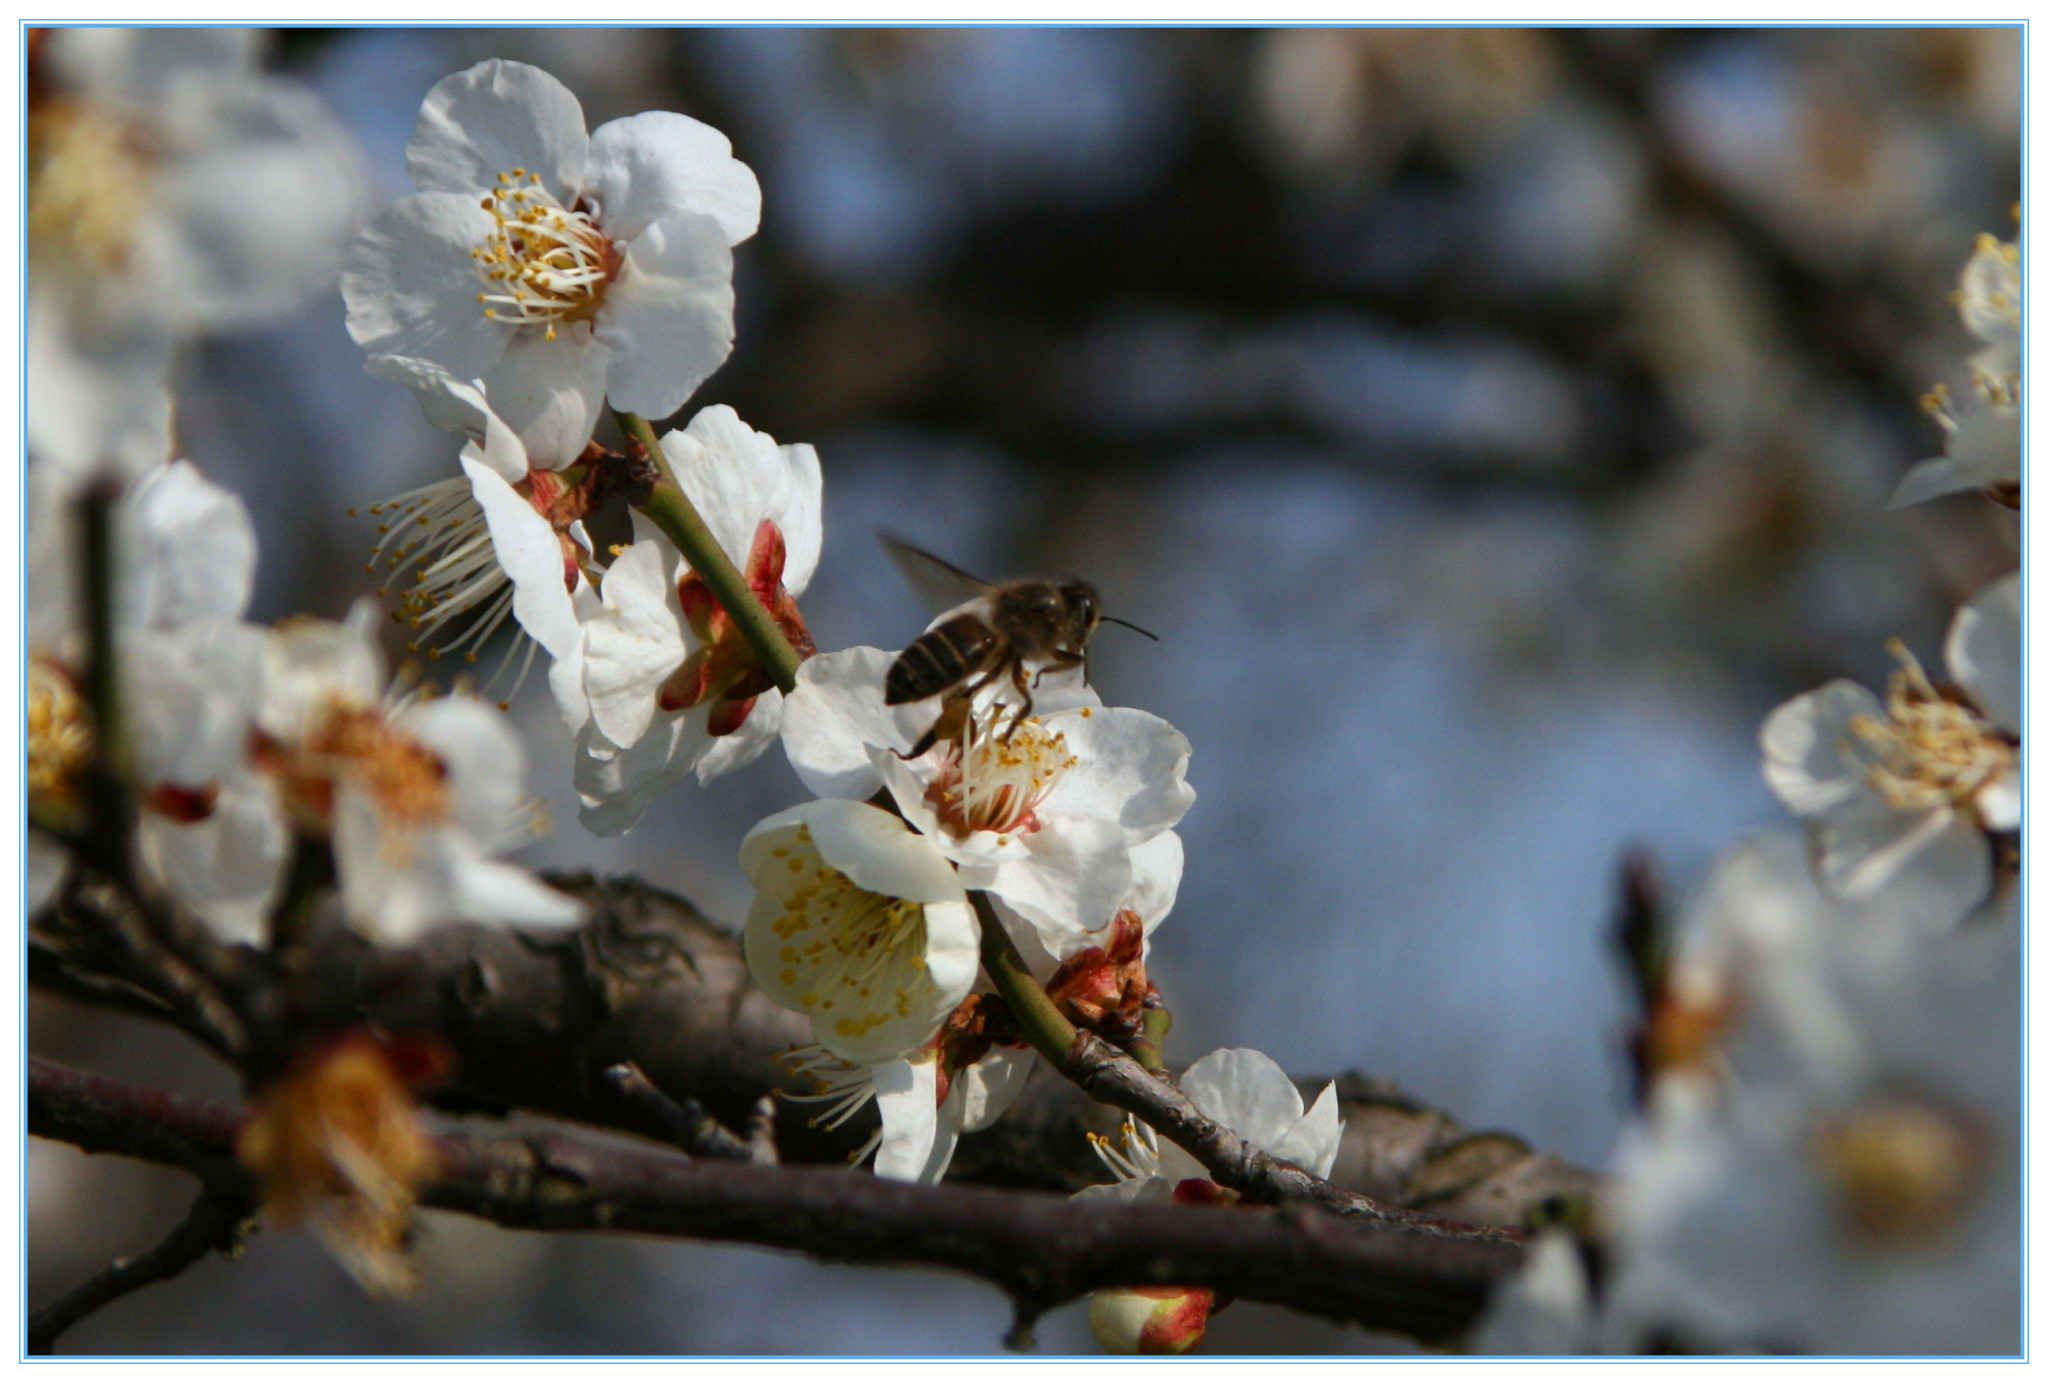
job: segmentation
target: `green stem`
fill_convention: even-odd
[[[1063,1069],[1078,1033],[1030,973],[1018,949],[1003,926],[985,893],[977,890],[968,894],[980,921],[982,963],[1029,1044],[1058,1069]]]
[[[1140,1036],[1130,1044],[1129,1052],[1146,1070],[1161,1075],[1167,1074],[1163,1051],[1164,1042],[1172,1022],[1171,1014],[1164,1007],[1145,1010]]]
[[[709,530],[697,508],[680,486],[650,424],[636,413],[613,410],[621,428],[647,453],[659,476],[648,499],[639,507],[674,544],[733,620],[774,682],[785,694],[793,690],[800,657]]]

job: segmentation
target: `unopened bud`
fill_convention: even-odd
[[[1118,1354],[1182,1354],[1202,1340],[1215,1294],[1210,1289],[1169,1286],[1137,1286],[1095,1292],[1090,1305],[1089,1320],[1096,1339],[1106,1352]]]

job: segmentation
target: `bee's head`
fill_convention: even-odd
[[[1061,591],[1065,600],[1072,638],[1071,642],[1078,642],[1085,639],[1101,621],[1102,617],[1099,595],[1093,585],[1085,581],[1075,580],[1064,584]]]

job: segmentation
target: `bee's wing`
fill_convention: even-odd
[[[934,613],[957,606],[967,600],[990,593],[994,586],[955,567],[941,559],[888,533],[878,533],[879,537],[894,563],[905,578],[929,604]]]

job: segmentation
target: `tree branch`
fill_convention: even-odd
[[[806,1021],[772,1004],[749,981],[737,938],[702,917],[686,900],[636,880],[575,874],[550,879],[591,906],[592,920],[577,931],[544,936],[467,926],[446,928],[406,951],[371,948],[341,928],[318,928],[309,966],[354,1004],[336,1011],[392,1033],[433,1032],[456,1054],[458,1083],[431,1096],[437,1107],[467,1112],[525,1110],[662,1137],[603,1076],[608,1068],[630,1060],[662,1091],[689,1098],[731,1130],[753,1125],[759,1102],[787,1078],[775,1058],[810,1039]],[[1330,1181],[1394,1207],[1419,1208],[1469,1223],[1523,1225],[1554,1217],[1554,1206],[1583,1200],[1595,1183],[1591,1173],[1538,1153],[1508,1134],[1475,1134],[1445,1114],[1383,1083],[1354,1075],[1339,1079],[1340,1113],[1347,1127]],[[1085,1135],[1114,1135],[1119,1117],[1049,1071],[1038,1076],[995,1127],[963,1138],[948,1179],[1067,1192],[1104,1179]],[[834,1132],[811,1127],[799,1105],[777,1109],[773,1140],[785,1162],[838,1162],[873,1129],[871,1113]],[[1311,1099],[1324,1081],[1301,1082]]]
[[[50,1355],[59,1336],[84,1317],[138,1289],[175,1276],[213,1250],[229,1254],[239,1248],[244,1227],[255,1208],[246,1186],[217,1187],[210,1185],[201,1189],[184,1220],[162,1242],[141,1254],[118,1259],[106,1269],[30,1316],[27,1328],[27,1354]]]
[[[1025,1325],[1038,1313],[1100,1287],[1159,1284],[1199,1286],[1428,1339],[1446,1339],[1474,1321],[1494,1284],[1518,1267],[1522,1250],[1514,1243],[1431,1233],[1403,1223],[1337,1218],[1305,1206],[1272,1209],[1096,1205],[1042,1194],[959,1187],[919,1188],[847,1171],[693,1162],[671,1152],[596,1145],[565,1131],[500,1137],[458,1131],[435,1139],[441,1175],[422,1192],[421,1203],[518,1228],[564,1231],[618,1230],[794,1249],[833,1262],[937,1265],[983,1278],[1010,1294]],[[88,1148],[219,1172],[230,1158],[241,1111],[29,1059],[29,1132]]]

